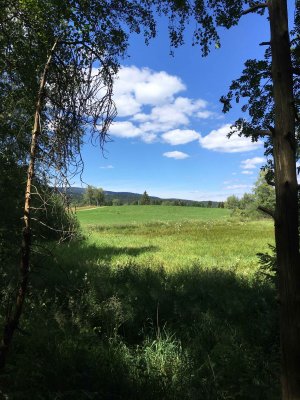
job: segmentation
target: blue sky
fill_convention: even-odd
[[[251,143],[249,139],[236,137],[226,139],[230,124],[241,115],[239,106],[234,107],[229,114],[223,115],[219,101],[220,96],[226,93],[232,80],[239,77],[246,59],[263,57],[265,48],[258,46],[260,42],[269,40],[269,27],[266,18],[250,14],[243,17],[238,26],[231,29],[220,31],[221,49],[212,49],[208,57],[202,59],[200,49],[191,45],[191,31],[187,29],[185,45],[174,51],[174,57],[170,56],[170,49],[166,22],[160,20],[158,34],[148,47],[144,43],[143,38],[136,35],[132,36],[128,53],[129,57],[123,60],[118,80],[115,84],[114,97],[118,110],[118,115],[110,130],[112,142],[106,144],[104,156],[99,148],[86,144],[83,149],[83,157],[85,164],[83,181],[106,190],[135,192],[142,193],[145,189],[151,195],[165,198],[172,197],[196,200],[223,200],[233,193],[240,196],[245,192],[250,192],[264,161],[263,150],[263,143]],[[72,185],[79,185],[77,180]]]

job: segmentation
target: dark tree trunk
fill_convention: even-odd
[[[298,207],[297,194],[298,190],[296,168],[295,113],[293,91],[293,79],[289,36],[286,0],[269,0],[268,4],[270,20],[272,61],[272,74],[274,90],[275,112],[275,126],[273,138],[273,151],[275,168],[276,209],[275,216],[275,234],[279,275],[280,338],[281,354],[281,374],[282,396],[283,400],[300,400],[300,265],[298,227]]]
[[[24,213],[23,217],[24,221],[24,226],[22,236],[20,271],[20,276],[18,292],[15,306],[13,312],[8,315],[4,328],[2,340],[0,347],[0,369],[4,368],[6,363],[7,354],[15,332],[18,327],[23,308],[28,286],[28,282],[30,266],[31,240],[31,224],[30,220],[31,214],[31,189],[35,170],[36,154],[38,146],[38,138],[40,134],[40,115],[43,107],[44,97],[44,91],[47,78],[47,75],[57,43],[57,40],[52,48],[49,56],[45,65],[43,73],[40,81],[40,85],[34,119],[34,124],[31,139],[30,156],[27,174],[26,190],[25,195]]]

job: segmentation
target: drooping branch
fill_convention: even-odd
[[[260,9],[263,9],[268,7],[268,4],[266,3],[260,3],[262,4],[258,4],[254,5],[248,9],[244,10],[241,14],[242,15],[244,15],[255,12]]]

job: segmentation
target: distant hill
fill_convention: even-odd
[[[106,200],[111,201],[115,199],[119,200],[121,204],[129,204],[139,200],[142,196],[142,194],[130,192],[122,192],[106,191],[104,190]],[[185,205],[191,205],[189,206],[197,205],[201,205],[206,207],[209,202],[207,201],[196,201],[183,199],[171,198],[161,198],[148,195],[152,201],[157,201],[168,202],[166,201],[175,202],[184,202]],[[83,195],[86,189],[79,187],[70,187],[67,191],[71,199],[71,202],[76,203],[81,203]],[[211,201],[213,207],[218,207],[219,203],[215,201]]]

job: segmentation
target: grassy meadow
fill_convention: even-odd
[[[203,221],[222,220],[227,218],[231,211],[227,209],[191,207],[169,206],[153,206],[149,205],[145,206],[132,206],[121,206],[90,208],[78,209],[77,215],[82,226],[87,227],[95,225],[119,225],[117,226],[126,225],[141,224],[153,222],[180,222],[185,220],[188,221]]]
[[[230,210],[226,209],[190,207],[162,206],[121,206],[119,207],[104,207],[96,209],[78,211],[77,215],[87,237],[86,243],[92,250],[92,260],[96,257],[99,264],[108,262],[112,265],[125,264],[132,262],[147,267],[163,267],[169,271],[185,268],[196,264],[204,268],[218,268],[236,270],[245,275],[257,272],[258,262],[257,253],[268,251],[268,244],[274,244],[273,231],[273,224],[271,220],[249,221],[238,221],[230,218]]]
[[[268,245],[274,243],[273,226],[271,220],[243,221],[232,218],[228,210],[169,206],[118,206],[78,210],[77,215],[82,228],[83,239],[60,245],[52,245],[51,253],[43,259],[43,269],[39,256],[34,260],[32,288],[22,328],[32,336],[19,334],[15,341],[10,367],[14,374],[2,378],[15,399],[37,398],[42,399],[138,399],[245,400],[279,400],[277,314],[273,279],[260,265],[256,254],[270,251]]]

